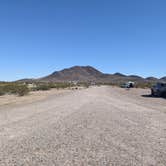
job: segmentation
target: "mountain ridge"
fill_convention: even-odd
[[[64,70],[56,71],[47,76],[36,79],[29,79],[29,81],[33,81],[48,82],[67,82],[71,81],[88,82],[92,81],[97,82],[108,83],[130,81],[145,82],[149,82],[166,81],[166,77],[163,77],[160,79],[154,77],[150,77],[144,78],[140,76],[136,75],[125,75],[121,73],[116,72],[118,73],[110,74],[104,73],[91,66],[73,66],[73,67],[62,69]],[[28,82],[28,79],[24,79],[21,81],[24,81],[24,80]],[[18,80],[20,81],[22,80]]]

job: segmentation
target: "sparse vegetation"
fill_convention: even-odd
[[[49,90],[53,88],[59,89],[63,89],[68,88],[73,86],[73,84],[67,83],[36,83],[36,87],[32,89],[35,91],[35,90],[39,91],[40,90],[45,90],[43,91],[48,90]]]
[[[55,88],[59,89],[63,89],[75,86],[71,83],[56,83],[54,87]]]
[[[15,94],[19,96],[23,96],[28,94],[30,90],[31,91],[40,91],[38,90],[44,91],[49,90],[53,88],[58,89],[62,89],[74,87],[81,87],[90,88],[88,87],[92,84],[85,82],[80,82],[76,84],[72,83],[48,83],[40,82],[30,83],[33,85],[30,89],[28,85],[31,85],[28,83],[24,83],[24,84],[19,82],[9,83],[5,82],[1,82],[0,85],[0,96],[7,94]],[[138,88],[150,88],[155,83],[151,82],[136,82],[135,87]],[[102,85],[119,86],[121,85],[121,82],[113,82],[111,83],[98,83],[94,84],[99,86]]]
[[[3,83],[1,84],[0,85],[0,94],[1,96],[7,94],[15,94],[19,96],[23,96],[28,94],[29,90],[27,86],[22,84],[14,83]]]
[[[141,89],[151,88],[152,86],[153,84],[154,86],[154,82],[135,82],[135,84],[134,88],[143,88]],[[116,81],[118,82],[103,83],[97,84],[98,85],[104,85],[113,86],[122,87],[120,86],[126,82],[119,81],[121,82]]]
[[[152,82],[143,82],[141,83],[136,83],[135,87],[138,88],[146,89],[147,88],[151,88],[154,83]]]
[[[0,87],[0,96],[3,96],[5,93],[3,87]]]
[[[49,90],[53,88],[58,89],[63,89],[72,87],[77,86],[72,83],[46,83],[42,82],[28,83],[13,82],[13,83],[4,82],[2,83],[1,81],[0,86],[0,96],[7,94],[15,94],[19,96],[23,96],[28,94],[31,91],[37,91],[42,90],[40,91],[45,91]],[[82,86],[89,87],[89,85],[84,83],[85,84],[76,85],[78,86]],[[33,86],[28,86],[31,85]]]
[[[20,96],[24,96],[28,94],[29,92],[29,90],[27,86],[25,85],[21,85],[17,86],[17,88],[15,92],[16,94]]]
[[[77,84],[77,86],[87,88],[89,88],[90,84],[91,83],[85,82],[81,82]]]
[[[45,91],[52,89],[51,88],[49,85],[44,84],[40,84],[38,85],[34,88],[32,89],[38,91],[40,90]]]

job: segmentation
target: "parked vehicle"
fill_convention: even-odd
[[[135,83],[130,81],[128,82],[127,82],[121,85],[122,88],[133,88],[135,85]]]
[[[156,85],[152,86],[151,91],[151,95],[153,96],[162,97],[166,97],[166,83],[156,83]]]

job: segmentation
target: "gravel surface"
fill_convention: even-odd
[[[149,90],[133,89],[128,91],[124,89],[104,86],[100,87],[95,87],[83,90],[73,91],[59,95],[55,94],[47,97],[41,101],[37,101],[32,103],[23,103],[18,105],[14,105],[6,107],[0,106],[0,166],[89,166],[166,166],[166,100],[161,98],[153,98],[148,96]]]

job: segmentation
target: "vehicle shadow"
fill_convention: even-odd
[[[161,98],[166,99],[166,97],[161,97],[153,96],[150,94],[144,94],[146,95],[141,95],[142,97],[149,98]]]

